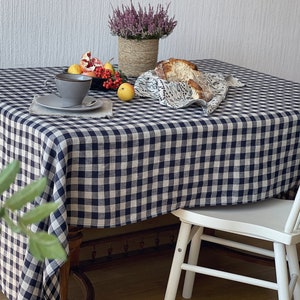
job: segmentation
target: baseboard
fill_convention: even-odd
[[[152,251],[158,251],[167,248],[174,247],[176,243],[179,228],[179,224],[174,224],[161,227],[148,229],[135,232],[122,234],[109,237],[104,237],[96,239],[84,241],[81,246],[80,251],[80,269],[90,269],[89,270],[98,268],[98,264],[115,259],[145,253]]]

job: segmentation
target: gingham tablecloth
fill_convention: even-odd
[[[90,95],[113,100],[113,118],[86,118],[83,112],[80,117],[40,116],[30,115],[28,109],[35,94],[43,95],[47,93],[42,81],[49,75],[60,72],[64,68],[26,68],[0,70],[0,137],[1,169],[14,159],[20,160],[22,169],[17,181],[7,195],[42,175],[48,177],[49,184],[43,195],[32,206],[49,201],[61,201],[65,204],[48,220],[37,226],[56,234],[67,249],[68,225],[80,227],[114,227],[136,222],[171,212],[177,208],[210,205],[229,205],[237,203],[257,201],[280,193],[298,184],[300,177],[300,84],[278,78],[216,60],[195,60],[201,70],[235,76],[247,85],[240,88],[230,88],[227,97],[211,116],[206,116],[200,107],[194,106],[178,110],[163,106],[153,99],[135,99],[128,103],[117,100],[115,92],[92,91]],[[26,250],[26,239],[12,233],[3,223],[0,244],[0,285],[10,299],[59,299],[59,261],[36,262]]]

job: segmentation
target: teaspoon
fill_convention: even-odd
[[[94,99],[88,102],[83,103],[79,105],[73,106],[65,106],[62,108],[70,108],[68,107],[72,108],[81,107],[83,106],[86,107],[90,107],[96,104],[98,102],[96,101],[98,100]]]

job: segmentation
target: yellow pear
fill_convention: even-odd
[[[105,63],[103,67],[108,70],[110,70],[111,74],[114,75],[115,73],[115,71],[113,66],[109,61]]]

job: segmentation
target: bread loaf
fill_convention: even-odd
[[[198,70],[197,66],[191,62],[183,59],[170,58],[170,59],[158,62],[155,71],[158,77],[168,81],[183,82],[187,83],[190,87],[192,91],[192,99],[203,99],[208,102],[212,99],[213,95],[211,90],[204,77],[202,72]]]

